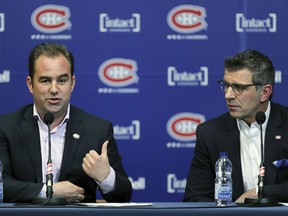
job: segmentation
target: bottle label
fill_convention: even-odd
[[[232,191],[231,187],[226,187],[220,186],[218,189],[218,199],[231,199],[232,197]]]

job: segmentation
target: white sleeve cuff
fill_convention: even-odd
[[[110,170],[109,174],[106,179],[105,179],[100,183],[97,181],[96,181],[98,185],[102,192],[102,193],[106,194],[114,190],[115,186],[115,173],[114,169],[110,166]]]

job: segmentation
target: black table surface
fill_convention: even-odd
[[[80,216],[112,216],[117,215],[150,216],[162,216],[173,215],[177,216],[182,215],[204,216],[217,215],[231,215],[235,216],[240,215],[250,216],[262,215],[260,216],[271,215],[288,215],[288,206],[264,207],[250,207],[233,204],[227,207],[218,207],[213,203],[195,203],[173,202],[152,202],[151,205],[145,206],[132,206],[118,207],[104,206],[90,207],[77,205],[53,206],[38,206],[27,204],[17,204],[17,205],[5,203],[0,205],[0,215],[10,216],[37,216],[50,216],[48,215],[55,216],[71,216],[75,215]],[[141,204],[140,202],[135,204]]]

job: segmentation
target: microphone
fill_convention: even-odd
[[[50,126],[53,122],[54,120],[54,116],[52,113],[48,112],[44,115],[44,122],[48,127],[48,144],[49,148],[48,155],[47,167],[46,180],[46,184],[47,188],[46,195],[47,198],[52,198],[53,194],[53,187],[52,189],[53,183],[53,176],[52,171],[53,165],[52,167],[51,150],[51,139]]]
[[[53,197],[53,175],[52,171],[53,169],[51,155],[51,132],[50,125],[53,123],[54,119],[54,115],[50,112],[46,112],[48,113],[45,113],[43,120],[46,125],[47,125],[48,129],[48,148],[49,146],[48,155],[47,165],[46,180],[46,198],[38,197],[33,199],[32,202],[33,204],[46,205],[65,205],[66,203],[66,199],[64,198],[57,198]]]
[[[264,112],[260,111],[256,113],[255,117],[256,121],[260,126],[260,140],[261,156],[261,160],[259,169],[258,182],[258,198],[245,198],[244,203],[245,205],[250,206],[264,206],[262,207],[269,206],[276,206],[280,205],[277,199],[272,197],[265,197],[264,190],[265,177],[264,154],[264,150],[262,129],[262,125],[266,120],[266,116]]]
[[[262,198],[264,197],[264,193],[263,189],[264,185],[265,169],[264,162],[264,149],[263,142],[262,129],[262,125],[265,121],[266,120],[266,116],[264,112],[258,111],[260,112],[257,112],[255,117],[256,121],[260,126],[260,140],[261,156],[261,160],[259,169],[258,182],[258,198]]]
[[[50,126],[54,121],[54,116],[51,112],[47,112],[44,116],[44,122],[47,126],[48,125],[49,128]]]

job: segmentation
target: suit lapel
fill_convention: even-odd
[[[236,122],[237,121],[229,116],[229,119],[226,124],[226,129],[227,133],[225,137],[224,138],[225,142],[222,144],[226,146],[222,148],[229,153],[229,157],[232,163],[233,168],[232,172],[233,188],[233,194],[235,199],[239,198],[239,196],[241,196],[244,191],[243,181],[241,165],[240,150],[240,133],[237,126]],[[235,186],[238,185],[238,187]]]
[[[83,130],[82,118],[78,114],[77,116],[77,112],[71,105],[70,115],[69,119],[67,123],[65,139],[65,143],[62,162],[60,175],[59,177],[59,181],[65,179],[67,172],[71,166],[76,151],[79,145],[79,140],[81,139],[81,135]]]
[[[274,184],[276,179],[277,171],[273,164],[272,165],[273,161],[281,159],[280,157],[281,153],[279,153],[279,149],[283,149],[281,147],[282,143],[282,139],[284,136],[285,131],[283,128],[279,128],[282,123],[281,114],[280,110],[278,110],[272,103],[270,115],[267,126],[264,146],[264,155],[265,177],[265,183],[268,184]]]
[[[42,182],[42,162],[41,157],[40,138],[39,131],[37,121],[33,116],[32,107],[27,110],[27,111],[24,115],[25,120],[21,123],[21,127],[23,131],[23,136],[27,145],[33,167],[34,167],[36,176],[37,182]]]

